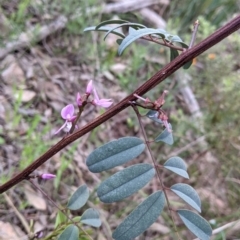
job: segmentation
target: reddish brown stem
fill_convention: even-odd
[[[94,120],[76,132],[68,136],[61,140],[36,160],[33,163],[0,187],[0,194],[6,191],[28,177],[29,173],[30,174],[54,155],[68,145],[106,121],[120,112],[129,106],[129,102],[137,99],[132,95],[135,94],[141,96],[146,93],[164,80],[181,67],[188,62],[210,48],[240,28],[240,15],[239,15],[224,26],[219,29],[207,38],[201,42],[190,49],[185,51],[153,76],[135,91],[128,96],[116,105]]]

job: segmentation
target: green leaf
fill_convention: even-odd
[[[204,218],[197,214],[189,210],[177,210],[177,212],[184,223],[189,230],[200,239],[203,240],[209,240],[212,234],[212,230],[210,225]]]
[[[122,39],[117,39],[116,41],[119,46],[122,42],[124,40]]]
[[[129,240],[134,239],[142,233],[152,225],[157,219],[161,213],[164,207],[165,201],[164,193],[161,191],[157,191],[151,195],[134,210],[131,212],[117,228],[113,233],[112,237],[117,240]]]
[[[98,196],[102,202],[109,203],[119,201],[131,195],[136,192],[147,184],[153,177],[155,173],[155,170],[152,165],[148,164],[137,164],[132,166],[131,166],[124,169],[111,176],[111,177],[102,182],[97,191]]]
[[[199,197],[196,191],[190,185],[181,183],[174,184],[176,185],[171,186],[171,190],[181,198],[187,203],[199,212],[201,212],[201,202]]]
[[[152,120],[161,124],[163,124],[162,120],[161,120],[158,118],[159,114],[157,111],[153,110],[149,110],[147,114],[146,115],[148,118]]]
[[[117,20],[107,20],[102,22],[95,27],[96,31],[97,30],[101,27],[105,25],[112,24],[117,24],[128,23],[129,21],[119,19]]]
[[[86,28],[85,27],[84,32],[91,31],[99,31],[107,32],[113,28],[109,27],[103,27],[99,28],[96,30],[96,27],[94,26],[90,27]],[[122,33],[118,31],[112,31],[112,33],[117,35],[123,38],[125,38],[125,35]]]
[[[75,210],[79,209],[85,205],[89,197],[89,191],[86,185],[85,184],[81,186],[73,193],[73,194],[70,198],[67,205],[67,208],[71,210]]]
[[[139,138],[133,137],[125,137],[117,140],[112,141],[98,148],[91,153],[88,157],[86,161],[86,163],[90,171],[95,173],[110,169],[123,164],[135,158],[140,155],[143,151],[145,147],[145,145],[143,141]]]
[[[101,225],[101,220],[100,220],[98,211],[92,208],[88,209],[83,213],[83,214],[80,221],[85,224],[95,227],[100,227]]]
[[[179,56],[178,50],[171,48],[170,49],[170,61],[172,61],[177,57]]]
[[[69,225],[61,234],[58,238],[58,240],[78,240],[79,238],[79,229],[74,225]]]
[[[63,223],[67,222],[67,216],[65,214],[64,215],[62,211],[58,211],[55,222],[55,228],[57,228],[57,226],[61,225]]]
[[[162,38],[165,38],[166,33],[167,34],[165,30],[157,29],[147,28],[143,28],[145,29],[141,29],[134,31],[136,32],[131,32],[131,34],[130,34],[124,38],[121,44],[118,49],[118,54],[121,55],[127,46],[129,46],[131,43],[139,38],[144,37],[142,36],[154,34],[158,35]]]
[[[142,28],[146,28],[145,26],[141,24],[131,23],[127,22],[129,23],[125,23],[121,24],[120,25],[113,28],[108,31],[104,37],[104,41],[110,33],[119,28],[125,26],[131,26],[133,28],[137,28],[135,29]]]
[[[186,170],[187,170],[187,167],[185,162],[180,157],[176,156],[177,157],[172,157],[167,160],[164,165],[164,169],[165,168],[185,178],[189,179],[189,178],[188,174]]]
[[[182,47],[187,48],[188,48],[188,45],[182,41],[182,40],[179,36],[175,35],[171,38],[171,42],[176,42],[182,45]]]
[[[187,69],[192,65],[193,61],[192,59],[191,61],[190,61],[185,64],[184,63],[183,69]]]
[[[164,131],[157,137],[156,138],[154,141],[156,142],[160,142],[160,141],[165,143],[169,145],[172,145],[174,142],[172,132],[170,132],[166,129],[164,129]],[[171,129],[172,129],[171,124],[169,124],[170,128]]]

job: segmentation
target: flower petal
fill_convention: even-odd
[[[67,124],[67,121],[65,121],[65,123],[53,134],[55,135],[59,133]]]
[[[47,180],[52,179],[56,177],[57,176],[49,173],[45,173],[41,175],[41,178]]]
[[[82,101],[80,93],[78,91],[76,101],[78,106],[81,106],[82,105]]]
[[[111,106],[113,102],[112,101],[111,99],[100,99],[97,104],[99,106],[104,107],[102,108],[107,108]]]
[[[99,97],[97,93],[95,87],[93,90],[94,97],[94,101],[97,102],[99,101]]]
[[[93,84],[91,79],[87,86],[86,90],[86,94],[90,95],[91,94],[93,89]]]
[[[72,117],[74,114],[74,108],[73,104],[70,104],[66,106],[61,110],[61,115],[63,119],[67,119]]]

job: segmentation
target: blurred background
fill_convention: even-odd
[[[96,25],[104,20],[115,19],[122,19],[143,24],[149,27],[166,29],[170,33],[179,35],[186,44],[190,42],[193,23],[198,19],[200,23],[196,44],[204,39],[239,13],[240,7],[240,0],[186,0],[182,1],[156,0],[143,1],[139,0],[120,1],[94,0],[0,0],[0,185],[31,163],[65,135],[64,131],[56,136],[52,134],[63,124],[60,114],[61,108],[70,103],[74,103],[77,92],[84,93],[87,84],[92,78],[101,97],[112,98],[115,104],[125,97],[168,63],[170,58],[170,50],[149,42],[137,41],[127,48],[121,58],[117,54],[116,37],[111,35],[103,42],[104,33],[96,32],[83,32],[84,28]],[[217,229],[225,224],[236,221],[234,225],[216,233],[211,239],[240,239],[240,200],[240,168],[239,164],[240,148],[239,116],[240,102],[240,32],[238,31],[194,60],[190,69],[178,71],[146,95],[151,99],[157,99],[165,89],[169,91],[164,108],[173,127],[174,145],[153,144],[152,149],[159,164],[163,164],[169,157],[178,155],[186,161],[190,177],[188,181],[167,172],[163,174],[166,187],[178,182],[188,183],[196,189],[202,201],[202,216],[211,222],[213,229]],[[54,180],[41,183],[41,187],[60,205],[66,204],[69,197],[76,188],[85,182],[91,190],[91,196],[87,207],[93,207],[99,210],[103,224],[100,229],[88,229],[91,236],[97,240],[111,239],[111,232],[145,197],[160,188],[156,178],[142,190],[133,196],[120,203],[108,205],[100,202],[96,195],[96,189],[101,181],[127,165],[99,174],[90,173],[85,164],[86,157],[96,148],[109,141],[126,136],[137,136],[142,137],[137,120],[132,110],[127,109],[72,144],[56,155],[38,169],[37,173],[49,172],[58,175]],[[0,196],[0,240],[25,239],[31,223],[34,231],[44,230],[44,236],[48,235],[54,228],[57,211],[41,194],[25,181]],[[176,239],[167,209],[145,233],[138,237],[139,240]],[[79,126],[83,126],[105,111],[91,106],[83,114]],[[160,125],[155,125],[148,119],[143,118],[150,140],[163,130]],[[186,229],[180,220],[176,218],[179,233],[182,239],[194,239],[193,235]],[[169,194],[170,202],[174,208],[183,208],[185,204],[174,195]],[[133,162],[150,162],[147,151]],[[78,216],[83,210],[71,213]]]

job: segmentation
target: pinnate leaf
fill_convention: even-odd
[[[165,35],[167,35],[166,31],[161,29],[160,29],[145,28],[141,29],[131,32],[131,34],[130,34],[124,38],[121,44],[118,49],[118,54],[121,55],[125,49],[127,47],[133,42],[138,39],[144,36],[154,34],[154,35],[158,35],[162,38],[165,38]]]
[[[174,142],[172,132],[169,132],[168,129],[164,129],[164,130],[160,135],[156,137],[155,142],[160,142],[160,141],[165,143],[169,145],[172,145]],[[170,128],[171,129],[172,129],[171,124],[169,124]]]
[[[70,198],[67,205],[67,208],[71,210],[75,210],[79,209],[86,204],[87,201],[89,197],[89,191],[86,185],[85,184],[81,186],[73,193],[73,194]]]
[[[78,240],[79,238],[79,229],[74,225],[69,225],[61,234],[58,238],[58,240]]]
[[[209,240],[212,234],[212,230],[210,225],[204,218],[197,214],[189,210],[177,210],[177,212],[179,215],[181,219],[189,230],[201,240]]]
[[[85,224],[95,227],[100,227],[101,225],[101,220],[100,220],[98,211],[94,209],[90,208],[91,209],[87,209],[83,214],[80,221]]]
[[[133,137],[125,137],[117,140],[112,141],[98,148],[91,153],[88,157],[86,161],[86,163],[90,171],[95,173],[110,169],[123,164],[135,158],[139,155],[141,154],[145,147],[145,145],[143,141],[139,138]]]
[[[201,212],[201,202],[199,197],[196,191],[190,185],[181,183],[174,184],[176,185],[171,186],[171,190],[181,198],[187,203],[199,212]]]
[[[131,195],[136,192],[147,184],[153,177],[155,173],[155,170],[152,165],[148,164],[136,164],[118,172],[110,177],[100,184],[100,185],[97,191],[98,196],[102,202],[109,203],[119,201]]]
[[[177,157],[172,157],[167,160],[163,166],[167,169],[185,178],[189,179],[189,177],[187,171],[187,167],[185,162],[180,157],[176,156]]]
[[[165,197],[163,192],[161,191],[157,191],[151,195],[145,200],[135,209],[131,212],[117,228],[113,233],[112,237],[117,240],[130,240],[135,238],[138,236],[151,226],[157,219],[161,213],[164,207],[165,201]]]

